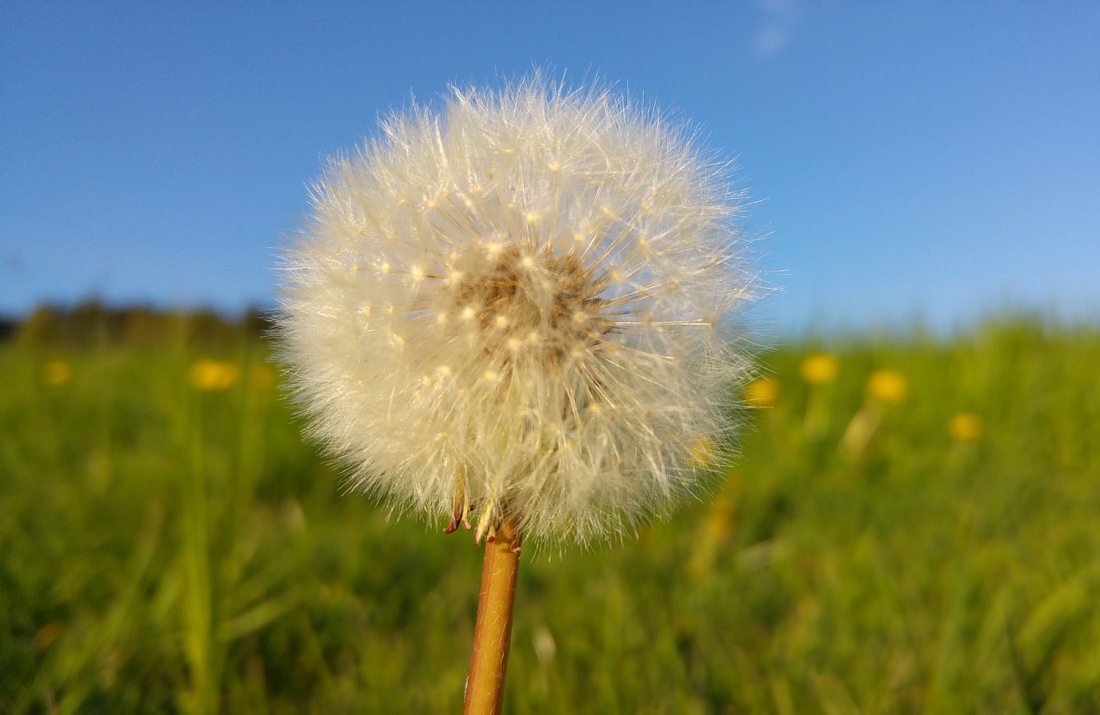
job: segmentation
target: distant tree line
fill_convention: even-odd
[[[174,339],[213,345],[236,343],[243,339],[259,339],[273,328],[272,311],[252,308],[239,317],[232,318],[212,310],[178,311],[141,306],[114,307],[90,299],[72,307],[41,305],[23,320],[0,318],[0,341],[13,341],[30,346],[56,346],[79,347],[116,344],[154,344]]]
[[[10,339],[15,333],[18,323],[16,320],[4,315],[0,315],[0,343],[4,342]]]

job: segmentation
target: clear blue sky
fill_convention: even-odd
[[[541,66],[578,81],[596,75],[698,123],[709,148],[736,161],[742,185],[754,202],[748,223],[777,294],[757,313],[768,331],[783,333],[819,325],[860,327],[899,324],[918,317],[947,328],[1007,305],[1100,316],[1100,2],[843,3],[772,0],[764,2],[148,3],[1,3],[0,14],[0,312],[19,315],[42,301],[73,302],[85,297],[233,310],[272,302],[275,248],[303,221],[309,184],[327,155],[359,144],[386,110],[437,97],[451,83],[489,82]]]

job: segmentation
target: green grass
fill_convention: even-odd
[[[523,559],[506,696],[509,713],[1096,713],[1100,705],[1100,330],[997,321],[951,341],[914,336],[801,342],[765,356],[780,393],[773,407],[754,410],[740,460],[711,495],[613,549]],[[265,346],[251,342],[210,352],[180,339],[152,347],[109,345],[77,350],[5,344],[0,351],[0,713],[440,713],[460,710],[482,558],[466,532],[444,537],[442,526],[393,519],[360,497],[341,494],[338,477],[303,440],[277,388],[264,381]],[[194,361],[205,356],[233,362],[243,376],[225,391],[197,391],[188,377]],[[866,378],[884,367],[907,379],[910,396],[900,405],[865,398]],[[810,387],[798,376],[802,358],[822,350],[837,356],[841,368],[835,383]],[[984,428],[979,440],[959,442],[948,431],[949,420],[962,411],[980,416]],[[72,374],[58,385],[44,378],[51,360],[66,361]],[[856,442],[843,438],[857,414],[868,428]]]

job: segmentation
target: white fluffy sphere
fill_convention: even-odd
[[[731,396],[750,368],[737,329],[758,285],[736,228],[737,200],[722,169],[697,155],[686,132],[606,91],[569,91],[536,77],[493,91],[455,91],[437,112],[415,108],[385,120],[378,137],[355,156],[334,159],[315,187],[312,221],[296,247],[285,254],[281,342],[298,400],[319,440],[350,467],[353,485],[400,508],[458,522],[476,509],[479,539],[505,517],[515,520],[525,538],[547,543],[584,542],[621,533],[698,488],[701,456],[725,455],[735,418]]]

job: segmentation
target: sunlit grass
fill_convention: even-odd
[[[708,497],[614,549],[539,556],[522,569],[505,708],[513,713],[622,713],[1100,712],[1100,432],[1100,332],[1004,321],[957,340],[842,340],[781,348],[768,355],[768,376],[748,388],[754,417],[742,445],[744,456]],[[450,713],[459,709],[472,629],[481,554],[465,539],[444,537],[441,525],[392,520],[358,496],[341,496],[338,477],[301,441],[261,344],[203,347],[180,339],[152,349],[105,345],[80,351],[0,345],[0,712]],[[805,367],[814,355],[828,357],[828,370]]]

